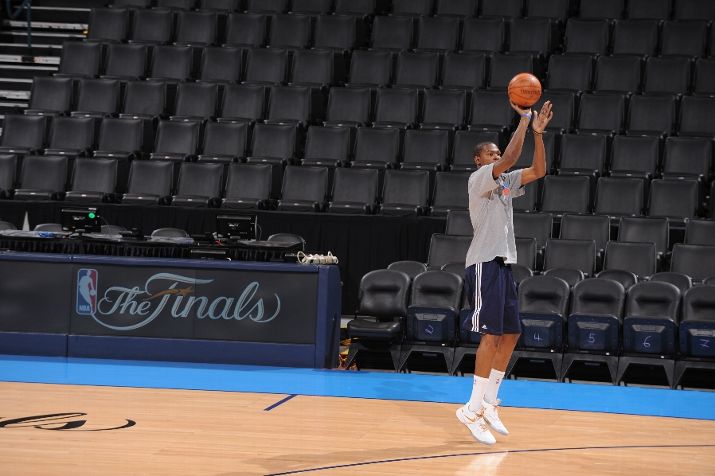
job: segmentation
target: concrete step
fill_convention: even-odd
[[[0,64],[0,77],[8,78],[31,79],[37,76],[47,76],[57,72],[58,71],[58,67],[50,65],[33,65],[11,64]]]
[[[29,78],[2,77],[1,77],[0,78],[0,90],[11,91],[25,91],[29,92],[32,86],[33,79]]]
[[[87,23],[69,23],[49,21],[37,21],[33,19],[32,24],[32,30],[53,30],[82,32],[87,30]],[[10,29],[27,29],[27,22],[23,20],[22,21],[16,20],[3,20],[1,25],[5,28]]]
[[[30,65],[34,64],[49,65],[59,65],[60,61],[60,56],[30,56],[6,54],[0,54],[0,62],[5,64],[10,63],[28,64]]]
[[[69,23],[76,24],[86,24],[89,18],[90,8],[67,7],[49,6],[37,6],[33,4],[31,14],[33,26],[37,22]],[[17,20],[26,21],[24,14]]]
[[[64,31],[32,31],[32,38],[33,48],[35,44],[52,45],[61,45],[64,41],[71,40],[82,39],[86,37],[85,32],[74,31],[70,32]],[[28,41],[27,30],[6,30],[0,32],[0,42],[7,43],[14,43],[27,45]]]

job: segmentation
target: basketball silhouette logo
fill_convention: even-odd
[[[540,82],[532,73],[519,73],[512,78],[508,85],[508,92],[509,100],[518,106],[527,108],[535,104],[540,98],[542,91],[542,87]]]

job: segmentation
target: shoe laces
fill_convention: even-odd
[[[477,418],[477,423],[481,431],[484,432],[488,431],[485,420],[484,419],[484,413],[485,409],[482,407],[479,411],[474,414]]]

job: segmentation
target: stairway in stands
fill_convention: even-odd
[[[0,1],[2,23],[0,27],[0,121],[6,114],[20,112],[28,106],[33,77],[51,75],[58,71],[63,41],[85,38],[89,13],[91,8],[104,6],[107,0],[31,0],[31,26],[28,32],[27,9],[21,9],[19,15],[15,19],[11,19],[5,5],[5,1]],[[13,14],[23,2],[14,0],[11,7]]]

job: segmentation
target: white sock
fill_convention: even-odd
[[[496,370],[492,368],[490,374],[484,397],[488,403],[492,403],[496,402],[497,398],[498,390],[506,372]]]
[[[473,412],[476,412],[480,410],[482,406],[482,403],[489,380],[487,378],[474,375],[473,387],[470,399],[467,405],[469,410]]]

